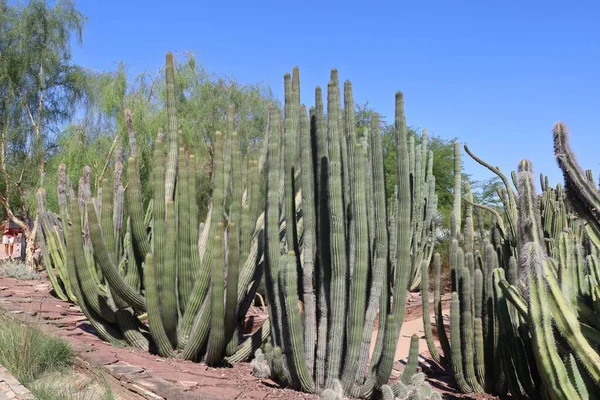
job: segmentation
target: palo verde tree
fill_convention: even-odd
[[[42,0],[32,0],[24,5],[9,6],[5,1],[0,4],[2,19],[0,27],[0,174],[3,178],[0,194],[0,202],[6,216],[21,227],[28,238],[27,249],[27,264],[32,265],[32,252],[37,224],[31,229],[21,216],[31,213],[24,193],[43,182],[46,169],[47,150],[52,147],[57,127],[71,117],[79,100],[84,96],[85,73],[71,61],[71,41],[74,35],[80,42],[85,19],[71,0],[57,0],[52,7]],[[21,210],[15,210],[14,206],[19,206]]]

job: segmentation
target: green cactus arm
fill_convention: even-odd
[[[424,259],[421,264],[422,270],[422,291],[421,291],[423,311],[423,323],[427,346],[433,360],[437,363],[441,363],[441,358],[435,343],[432,330],[429,300],[429,264]]]
[[[94,250],[94,258],[101,269],[111,289],[122,299],[138,311],[143,312],[147,310],[144,298],[141,295],[126,284],[110,257],[102,235],[99,219],[96,211],[88,213],[90,220],[90,233]],[[91,200],[88,204],[88,210],[94,210],[95,208]]]
[[[474,339],[473,316],[472,312],[473,308],[473,299],[471,290],[472,284],[469,268],[463,267],[460,279],[459,286],[461,294],[460,299],[460,319],[461,347],[463,367],[463,371],[465,379],[472,391],[476,393],[483,393],[484,390],[477,379],[474,361]],[[473,257],[469,252],[466,257]]]
[[[315,352],[317,337],[317,328],[316,297],[314,287],[314,275],[316,248],[315,244],[316,236],[315,186],[313,162],[313,147],[311,141],[309,121],[305,105],[301,105],[300,114],[300,142],[301,182],[303,230],[303,243],[301,255],[302,259],[302,284],[303,292],[302,296],[304,307],[304,352],[309,373],[313,375],[315,360]]]
[[[188,210],[189,219],[189,223],[188,227],[189,231],[190,247],[190,257],[191,269],[193,276],[193,284],[188,299],[185,303],[186,307],[193,290],[194,286],[199,278],[201,273],[201,266],[199,248],[199,224],[197,199],[197,162],[194,155],[192,153],[188,158],[188,170],[187,174],[188,180],[188,194],[189,198],[188,202],[189,212]]]
[[[521,323],[521,319],[519,314],[511,311],[506,291],[503,287],[507,282],[504,278],[504,270],[500,268],[493,270],[494,292],[494,298],[500,325],[500,334],[501,348],[503,352],[502,359],[504,364],[504,368],[509,378],[510,392],[516,394],[516,396],[525,396],[525,394],[531,398],[535,398],[537,394],[536,381],[540,380],[536,375],[536,371],[530,367],[530,363],[525,345],[518,335],[518,330]]]
[[[328,123],[327,130],[329,138],[329,182],[331,249],[330,314],[330,323],[328,327],[328,347],[326,379],[326,387],[331,389],[334,379],[338,379],[342,360],[344,339],[347,269],[347,255],[345,217],[345,203],[343,191],[344,170],[342,150],[339,145],[346,142],[342,137],[342,133],[339,126],[340,102],[339,87],[336,80],[332,80],[328,85]],[[337,72],[331,72],[337,79]]]
[[[452,237],[456,238],[461,234],[460,223],[462,221],[461,214],[461,193],[462,171],[462,167],[460,145],[458,141],[454,141],[454,147],[454,192],[453,200],[454,198],[453,209],[453,217],[456,222],[452,225],[455,227],[455,231],[452,233]]]
[[[451,356],[451,349],[443,319],[441,296],[441,258],[439,253],[435,253],[433,258],[434,268],[434,308],[437,332],[437,333],[443,353],[443,357],[442,362],[446,365],[448,364],[448,360]]]
[[[340,125],[337,126],[341,133],[342,153],[342,162],[348,178],[344,183],[345,199],[344,209],[345,213],[349,275],[353,276],[355,270],[357,245],[357,241],[355,231],[355,226],[356,222],[355,217],[357,207],[354,196],[355,187],[355,153],[356,137],[355,128],[356,122],[354,116],[354,103],[351,83],[345,80],[343,88],[343,109],[340,115]]]
[[[82,292],[77,272],[79,267],[76,262],[75,249],[75,236],[79,234],[80,228],[75,232],[76,227],[65,224],[65,235],[68,243],[67,250],[67,256],[66,261],[67,271],[75,298],[79,300],[78,305],[90,323],[99,334],[100,337],[114,345],[125,346],[127,345],[118,329],[113,325],[108,322],[88,307]],[[73,206],[75,206],[76,200],[72,199]]]
[[[52,232],[47,233],[43,225],[44,221],[44,215],[38,211],[38,215],[42,223],[41,230],[41,234],[39,239],[39,243],[42,254],[44,266],[47,272],[51,282],[51,284],[57,296],[64,301],[68,301],[69,298],[66,293],[66,287],[68,284],[68,275],[63,276],[65,277],[57,276],[59,269],[52,259],[51,251],[47,243],[46,238],[50,236]],[[64,284],[65,289],[62,288]],[[38,189],[41,191],[44,189]]]
[[[144,223],[144,214],[140,180],[136,157],[131,156],[128,160],[127,172],[128,182],[126,192],[128,210],[131,220],[133,242],[137,253],[143,259],[144,255],[151,252],[150,243],[148,239],[147,228]]]
[[[58,225],[51,228],[48,226],[49,233],[46,238],[52,262],[60,279],[65,286],[66,293],[69,299],[74,299],[74,295],[71,289],[67,271],[66,262],[67,257],[66,253],[65,244],[60,234]],[[66,230],[66,226],[68,225],[68,220],[63,223],[63,234]],[[42,216],[42,227],[44,224],[49,225],[49,224]]]
[[[54,270],[47,244],[42,235],[40,235],[39,243],[42,254],[43,260],[44,265],[50,279],[52,287],[56,294],[58,298],[64,301],[68,301],[69,299],[66,294],[61,283],[65,281],[61,280],[60,284]]]
[[[175,70],[173,54],[169,51],[166,55],[166,97],[167,119],[167,139],[168,151],[165,170],[166,170],[164,185],[164,201],[174,200],[175,194],[175,185],[177,172],[178,154],[179,147],[178,140],[179,139],[177,109],[177,91],[175,83]]]
[[[554,397],[560,399],[579,399],[579,396],[569,379],[566,369],[558,353],[557,347],[552,330],[552,316],[547,305],[548,295],[545,282],[543,277],[548,266],[548,262],[542,246],[542,237],[540,219],[536,205],[531,164],[526,160],[522,160],[519,166],[519,220],[520,236],[525,243],[521,251],[521,258],[528,271],[529,295],[529,312],[534,355],[546,390]]]
[[[550,295],[549,297],[553,318],[560,332],[570,345],[575,355],[580,361],[595,382],[600,382],[600,356],[597,351],[589,343],[582,334],[576,315],[571,310],[566,300],[556,279],[553,274],[544,274],[544,278]]]
[[[267,171],[266,194],[265,199],[266,203],[265,224],[265,243],[266,247],[265,258],[265,285],[269,302],[269,318],[271,323],[273,347],[282,345],[281,328],[281,315],[282,311],[278,284],[279,264],[281,252],[280,245],[279,222],[280,217],[279,206],[279,192],[281,149],[281,136],[280,116],[272,104],[270,105],[268,119],[268,152],[266,160]]]
[[[412,334],[411,338],[407,363],[404,369],[400,378],[400,381],[405,384],[410,383],[412,376],[417,373],[419,353],[419,338],[416,334]]]
[[[281,257],[280,272],[280,286],[282,289],[285,302],[285,311],[284,324],[287,328],[287,339],[289,342],[289,349],[288,364],[292,378],[292,384],[297,386],[302,390],[309,393],[315,392],[316,388],[312,377],[308,369],[307,362],[304,351],[303,326],[298,312],[298,300],[297,275],[295,261],[297,256],[291,251]]]
[[[195,277],[198,272],[193,269],[199,265],[196,259],[196,264],[192,264],[192,252],[195,252],[197,257],[197,218],[192,216],[192,211],[194,215],[197,211],[189,204],[196,201],[195,196],[195,184],[193,195],[190,190],[190,182],[196,178],[189,178],[190,170],[195,167],[191,164],[195,162],[193,158],[186,157],[184,149],[180,147],[179,154],[179,172],[177,178],[176,190],[178,191],[177,216],[177,265],[176,272],[179,314],[183,315],[194,285]],[[175,232],[171,233],[175,236]]]
[[[217,231],[218,222],[222,220],[223,216],[225,195],[224,178],[224,151],[223,136],[221,132],[217,131],[214,135],[214,162],[213,183],[214,187],[213,194],[206,223],[198,245],[199,259],[201,266],[190,297],[187,304],[183,317],[179,319],[178,334],[178,344],[180,348],[187,348],[186,354],[190,357],[196,357],[196,352],[200,350],[196,348],[202,340],[198,340],[193,345],[188,342],[192,334],[199,336],[192,330],[207,295],[211,281],[211,275],[213,259],[213,250],[215,246],[213,242]]]
[[[501,179],[504,185],[508,195],[509,201],[507,204],[509,204],[509,212],[506,217],[511,217],[510,220],[516,219],[517,215],[517,202],[515,193],[507,177],[501,172],[499,168],[495,167],[481,159],[472,152],[466,144],[463,147],[467,154],[472,158],[479,164],[491,171]]]
[[[171,342],[168,337],[164,328],[159,308],[160,300],[159,293],[157,286],[156,274],[158,273],[154,264],[154,256],[150,253],[145,256],[144,281],[144,285],[146,289],[146,297],[148,305],[148,318],[149,328],[153,339],[157,346],[159,354],[165,357],[173,357],[175,354]]]
[[[214,257],[211,266],[211,301],[210,324],[210,331],[206,353],[206,363],[209,365],[215,365],[221,360],[226,343],[225,339],[224,312],[224,267],[225,259],[223,237],[224,239],[224,227],[222,221],[217,224],[217,232],[213,242],[214,248]]]
[[[85,215],[85,210],[80,210],[78,201],[73,199],[71,202],[71,207],[73,219],[73,229],[77,232],[73,236],[73,242],[69,244],[75,247],[73,249],[75,261],[78,267],[77,270],[79,282],[84,298],[78,300],[86,302],[90,309],[110,323],[116,323],[116,318],[115,314],[106,301],[106,298],[101,295],[92,277],[85,258],[84,249],[83,238],[80,232],[83,232],[82,213]]]
[[[230,365],[245,361],[253,354],[264,344],[268,341],[270,332],[270,321],[267,319],[255,333],[238,346],[234,354],[230,356],[225,357],[224,361]]]
[[[522,318],[528,319],[528,308],[527,303],[524,299],[519,292],[517,286],[511,285],[505,280],[501,280],[498,284],[503,291],[506,298],[515,308]]]
[[[356,169],[352,175],[355,179],[353,193],[355,197],[354,201],[355,207],[354,223],[356,243],[355,267],[350,286],[349,298],[352,299],[348,305],[346,349],[345,363],[342,375],[342,384],[347,391],[354,382],[360,351],[360,347],[365,321],[365,313],[367,292],[368,288],[369,258],[368,230],[367,225],[367,202],[365,182],[365,167],[363,163],[362,145],[356,143],[354,161]]]
[[[136,316],[134,315],[132,310],[128,309],[120,309],[115,312],[118,328],[122,332],[123,336],[130,345],[145,352],[149,352],[151,347],[151,341],[140,331],[144,326]]]
[[[360,397],[365,398],[370,398],[376,388],[380,387],[388,381],[390,376],[387,370],[391,370],[393,367],[395,351],[384,351],[390,349],[395,349],[398,337],[395,333],[397,329],[396,325],[395,316],[392,314],[388,314],[383,324],[385,324],[384,333],[383,344],[382,346],[385,350],[381,352],[381,355],[376,365],[360,390]]]
[[[393,331],[389,333],[390,341],[384,341],[383,354],[394,353],[395,345],[391,340],[391,336],[397,339],[404,318],[406,297],[410,268],[411,215],[410,217],[411,204],[410,183],[407,141],[408,133],[404,111],[404,98],[402,92],[397,92],[396,96],[395,117],[397,156],[398,203],[396,213],[396,221],[398,229],[397,238],[397,266],[402,266],[401,270],[397,271],[393,288],[393,307],[391,311],[394,317],[392,326]],[[389,379],[392,371],[392,366],[388,361],[378,365],[378,384],[382,384]]]
[[[351,198],[350,193],[351,184],[349,176],[348,154],[347,141],[345,136],[344,123],[344,116],[341,104],[340,86],[339,79],[339,74],[337,69],[333,68],[330,74],[330,81],[328,85],[331,84],[333,89],[332,105],[335,105],[335,121],[331,121],[337,132],[334,136],[329,135],[330,123],[329,111],[330,92],[328,86],[327,126],[329,145],[329,154],[331,158],[335,155],[331,153],[331,140],[337,140],[336,146],[339,146],[339,156],[341,183],[341,196],[343,203],[343,207],[342,211],[344,216],[343,223],[347,222],[346,212],[350,207]]]
[[[561,290],[568,307],[574,307],[576,300],[575,294],[576,289],[574,279],[574,270],[576,267],[573,262],[573,243],[571,235],[565,231],[559,234],[559,244],[558,259],[560,267],[558,270]]]
[[[554,139],[555,156],[559,166],[562,170],[569,199],[579,216],[583,218],[587,222],[586,229],[590,238],[596,247],[600,249],[600,195],[593,185],[590,184],[581,168],[578,164],[569,144],[569,134],[567,128],[562,122],[558,122],[553,129]]]
[[[387,282],[386,277],[388,270],[388,248],[387,215],[385,196],[385,178],[382,151],[381,137],[379,127],[379,116],[374,114],[371,124],[371,133],[372,155],[371,159],[373,175],[373,191],[375,195],[374,218],[374,235],[373,239],[374,245],[372,281],[365,316],[365,323],[363,331],[359,358],[355,379],[356,384],[351,393],[356,396],[360,394],[360,387],[364,382],[371,341],[371,337],[378,309],[380,315],[387,315],[387,295],[382,296],[383,285]],[[382,338],[384,333],[382,328],[378,333],[378,337]],[[378,307],[381,301],[382,307]]]
[[[329,311],[328,306],[328,294],[331,270],[330,236],[329,231],[328,196],[329,192],[328,181],[329,176],[328,169],[328,138],[325,123],[322,89],[318,86],[315,90],[315,111],[314,119],[311,123],[311,135],[316,145],[316,178],[315,189],[318,197],[316,211],[317,226],[316,237],[316,252],[317,260],[316,271],[318,319],[317,324],[317,340],[315,360],[315,383],[318,388],[325,387],[325,378],[326,360],[328,344],[327,340]]]
[[[179,356],[180,359],[187,360],[196,360],[201,358],[201,349],[205,348],[209,335],[211,324],[209,324],[211,311],[211,298],[212,300],[211,290],[209,289],[206,297],[200,307],[198,312],[195,316],[189,329],[190,332],[185,344]]]
[[[451,368],[454,380],[457,387],[462,393],[471,393],[472,389],[469,384],[465,379],[463,368],[461,345],[460,326],[460,306],[458,292],[452,292],[451,309],[451,333],[450,337],[451,343]]]
[[[239,235],[239,231],[236,223],[232,221],[229,225],[228,232],[227,277],[225,309],[224,333],[226,344],[226,355],[229,356],[235,353],[238,346],[237,328],[238,318],[237,310],[238,300],[238,285],[240,273]]]
[[[483,297],[482,318],[485,349],[486,390],[492,390],[495,383],[495,375],[499,368],[497,361],[497,328],[493,297],[493,288],[492,273],[494,269],[498,267],[498,259],[496,251],[491,243],[484,242],[485,258],[483,271]]]
[[[135,290],[141,292],[142,287],[141,283],[142,269],[142,265],[137,263],[131,237],[131,227],[130,218],[127,218],[125,223],[126,229],[123,239],[124,243],[124,258],[127,264],[125,279],[126,283]]]
[[[157,269],[158,273],[161,277],[157,286],[158,292],[161,300],[160,303],[161,316],[164,328],[166,333],[174,347],[177,347],[177,329],[179,312],[177,302],[177,245],[177,231],[176,204],[171,199],[165,203],[165,221],[163,233],[165,237],[164,244],[164,248],[156,248],[154,253],[159,252],[163,253],[163,258],[162,269]]]

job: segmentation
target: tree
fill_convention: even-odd
[[[4,177],[0,195],[0,202],[8,218],[21,227],[27,239],[27,265],[31,267],[37,223],[31,228],[22,217],[30,213],[24,192],[43,183],[46,170],[47,151],[54,141],[58,126],[71,117],[79,100],[84,97],[84,87],[85,73],[71,62],[71,39],[74,34],[80,43],[85,19],[70,0],[57,0],[52,8],[43,0],[31,0],[27,5],[10,7],[4,0],[0,5],[2,22],[0,28],[0,173]],[[21,212],[19,218],[12,209],[16,203],[11,196],[15,191],[20,199]]]
[[[44,186],[48,194],[48,209],[55,209],[57,169],[62,162],[69,166],[67,173],[72,182],[77,182],[85,165],[91,166],[92,182],[96,182],[105,169],[105,163],[116,143],[120,142],[126,159],[129,139],[124,115],[126,109],[131,112],[140,164],[140,172],[143,198],[146,203],[150,200],[150,179],[152,168],[152,145],[158,130],[167,126],[164,65],[154,71],[146,71],[132,78],[128,77],[125,65],[121,63],[115,71],[102,72],[88,71],[87,90],[90,94],[86,99],[80,119],[71,122],[59,136],[56,150],[49,162],[49,173],[53,175]],[[262,148],[261,143],[269,101],[277,104],[269,89],[261,86],[240,84],[233,79],[209,72],[195,60],[193,53],[177,54],[175,76],[178,93],[178,120],[182,135],[182,143],[195,157],[201,167],[197,176],[199,189],[197,195],[200,213],[204,215],[211,191],[212,140],[215,132],[227,130],[227,115],[230,104],[234,107],[235,125],[243,152],[253,154],[257,159]]]

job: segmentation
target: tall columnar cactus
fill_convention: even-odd
[[[378,118],[373,119],[368,140],[356,138],[353,111],[352,86],[345,81],[343,111],[337,70],[332,70],[327,92],[327,122],[325,123],[321,89],[316,90],[316,107],[308,112],[300,102],[298,69],[294,68],[293,74],[284,76],[286,102],[283,123],[277,111],[270,112],[268,139],[266,202],[266,237],[265,280],[270,309],[271,341],[264,351],[273,377],[300,390],[334,395],[338,382],[346,395],[369,397],[389,379],[403,316],[406,292],[413,276],[412,265],[418,263],[420,277],[421,265],[431,257],[431,244],[427,239],[432,229],[431,216],[436,204],[431,173],[431,155],[425,162],[423,149],[415,146],[407,134],[402,93],[397,94],[395,127],[397,140],[399,188],[397,201],[386,204],[382,148]],[[391,282],[388,277],[389,265],[388,253],[390,246],[387,223],[393,207],[395,216],[397,272]],[[373,354],[369,361],[371,337],[379,309],[379,329]],[[299,302],[303,307],[300,315],[297,309]]]
[[[242,179],[239,139],[232,127],[228,133],[227,148],[219,131],[214,135],[215,143],[212,205],[200,237],[196,196],[196,158],[179,147],[173,56],[167,54],[167,104],[168,126],[165,146],[161,130],[154,141],[151,202],[145,209],[141,194],[140,166],[130,112],[125,112],[130,144],[126,185],[122,183],[123,165],[121,148],[115,152],[114,171],[99,179],[98,195],[92,199],[88,168],[80,181],[79,198],[69,194],[61,178],[59,194],[60,219],[54,217],[43,208],[43,190],[38,196],[44,229],[44,258],[54,263],[53,283],[58,295],[75,300],[102,338],[121,345],[127,344],[168,357],[196,360],[204,359],[211,365],[239,362],[249,357],[266,338],[270,329],[268,323],[256,334],[258,340],[247,339],[241,342],[238,328],[250,305],[261,277],[263,265],[260,235],[264,227],[264,216],[259,205],[258,174],[255,160],[247,160],[253,173],[247,180]],[[61,176],[66,177],[65,167],[61,166]],[[233,127],[232,109],[229,118]],[[233,165],[225,169],[227,161]]]
[[[526,160],[520,162],[518,172],[511,173],[512,183],[496,168],[479,159],[464,146],[474,159],[498,175],[506,186],[498,192],[504,203],[503,215],[489,206],[473,204],[469,186],[465,184],[465,225],[463,243],[466,267],[457,274],[460,290],[458,294],[453,294],[453,304],[457,299],[460,307],[453,306],[451,327],[460,325],[464,333],[460,335],[460,344],[452,342],[451,358],[455,358],[455,347],[461,346],[462,369],[452,360],[451,364],[461,392],[476,390],[475,383],[484,387],[487,392],[499,394],[507,392],[518,398],[588,399],[596,398],[600,384],[600,315],[598,269],[598,243],[596,225],[600,226],[594,211],[600,197],[591,176],[579,167],[569,146],[566,128],[559,122],[554,129],[555,151],[558,162],[565,176],[565,191],[560,184],[552,188],[543,174],[540,179],[542,195],[536,194],[531,163]],[[490,212],[494,219],[491,234],[480,238],[481,251],[476,249],[472,297],[466,285],[472,269],[470,263],[472,214],[471,205]],[[475,381],[467,370],[470,366],[467,344],[473,329]],[[460,263],[461,254],[458,246],[458,256],[450,259]]]

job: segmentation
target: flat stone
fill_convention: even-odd
[[[20,385],[15,386],[11,386],[12,391],[17,395],[23,395],[29,393],[29,391],[23,386],[19,384]]]
[[[19,381],[13,377],[11,376],[5,376],[4,381],[7,385],[8,384],[11,388],[14,387],[21,385]]]
[[[73,316],[67,317],[65,318],[61,312],[61,318],[55,320],[51,322],[58,327],[62,327],[70,325],[74,325],[78,322],[84,321],[87,319],[83,316]]]
[[[140,367],[131,365],[127,365],[117,364],[115,365],[107,365],[106,367],[114,376],[134,374],[139,373],[144,371],[144,369]]]
[[[261,382],[263,384],[266,386],[276,388],[280,388],[281,386],[276,382],[270,379],[266,378],[267,379],[262,379]]]
[[[190,374],[188,374],[176,371],[157,371],[153,370],[152,372],[152,376],[163,379],[168,381],[179,382],[184,380],[188,381],[193,382],[190,378]],[[202,379],[204,378],[199,378]]]
[[[168,382],[166,380],[158,378],[148,378],[146,379],[140,379],[137,383],[149,389],[154,393],[167,399],[173,399],[178,398],[174,396],[180,396],[184,394],[184,389]]]
[[[199,383],[195,381],[178,381],[177,383],[183,386],[188,389],[188,390],[197,388],[199,385]]]
[[[98,363],[106,366],[119,362],[119,358],[113,353],[106,351],[96,351],[91,354],[91,358],[92,358]]]

